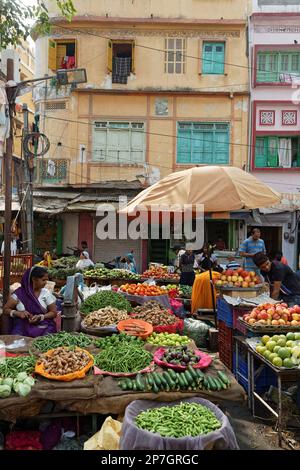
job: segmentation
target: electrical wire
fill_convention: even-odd
[[[236,64],[234,63],[222,61],[218,61],[211,59],[203,59],[202,56],[194,56],[181,52],[180,53],[181,56],[187,58],[194,59],[198,61],[200,60],[206,62],[221,64],[234,67],[257,71],[258,72],[262,72],[266,74],[274,74],[274,70],[269,72],[258,68],[247,65]],[[89,35],[101,38],[106,40],[110,39],[109,37],[97,34],[90,31],[77,29],[68,27],[65,27],[61,25],[54,25],[55,28],[59,28],[73,32],[76,32],[80,34]],[[161,49],[136,43],[134,47],[138,47],[149,50],[165,54],[167,52],[165,49]],[[173,54],[176,55],[176,50],[174,50]]]
[[[123,158],[119,158],[118,160],[131,165],[133,167],[143,167],[148,166],[146,167],[160,168],[174,171],[173,170],[173,167],[164,165],[149,163],[151,162],[133,162],[132,160]],[[265,183],[272,184],[279,184],[285,186],[295,187],[295,184],[290,183],[286,183],[279,181],[268,181],[264,180]],[[80,151],[80,148],[76,148],[62,144],[58,147],[61,147],[72,150]],[[113,167],[117,165],[117,162],[110,162],[108,159],[105,163]],[[90,163],[95,164],[100,163],[98,164],[104,163],[98,160],[90,160]],[[89,155],[93,156],[96,151],[85,150]],[[79,173],[73,172],[69,172],[75,176],[80,177]],[[132,150],[124,150],[124,152],[132,153]],[[101,154],[105,157],[109,158],[109,154]],[[51,142],[53,145],[57,145],[57,143]],[[91,178],[83,177],[83,178],[88,180]],[[271,166],[269,170],[272,170]],[[93,182],[99,182],[98,180]],[[136,151],[139,152],[141,151]]]
[[[94,122],[90,122],[60,118],[48,115],[46,118],[51,120],[56,120],[60,121],[86,125],[90,126],[94,126]],[[168,134],[164,134],[156,132],[153,132],[145,130],[139,130],[138,132],[144,133],[146,135],[150,135],[170,138],[178,140],[178,135]],[[204,143],[210,143],[208,144],[214,143],[218,144],[221,142],[210,140],[202,140],[191,137],[180,136],[180,139],[187,140],[191,142],[194,141]],[[245,143],[245,144],[237,142],[228,142],[229,146],[233,146],[251,148],[256,148],[256,145]],[[216,124],[215,122],[207,122],[197,121],[197,124]],[[216,123],[219,124],[229,124],[228,121],[220,121]],[[179,120],[178,122],[189,123],[190,121]],[[278,150],[285,150],[285,147],[278,147]],[[113,122],[118,122],[117,120]],[[226,144],[227,142],[222,142]],[[97,120],[94,121],[97,122]]]

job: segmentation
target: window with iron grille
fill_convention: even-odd
[[[63,159],[57,159],[53,160],[49,159],[43,159],[39,161],[39,168],[40,170],[39,174],[40,178],[40,182],[50,182],[55,183],[66,182],[67,178],[68,161]]]
[[[186,71],[186,46],[187,40],[184,38],[165,38],[165,61],[164,72],[170,74],[184,74]]]
[[[45,103],[45,109],[48,110],[62,110],[66,109],[66,101],[50,102],[49,101]]]
[[[110,122],[103,121],[94,123],[93,138],[93,154],[92,159],[95,161],[117,164],[128,164],[143,163],[145,160],[145,125],[141,122]]]

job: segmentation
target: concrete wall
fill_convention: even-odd
[[[77,247],[78,245],[78,234],[79,218],[79,214],[74,214],[66,213],[61,215],[61,218],[63,222],[63,252],[66,253],[72,254],[72,252],[66,248],[69,246],[70,247]]]
[[[300,7],[299,0],[252,0],[253,11],[258,12],[270,12],[274,13],[287,12],[300,12]]]
[[[82,22],[71,26],[75,31],[67,34],[65,30],[54,31],[51,38],[58,39],[67,38],[76,40],[77,50],[77,66],[87,69],[87,84],[78,86],[82,88],[93,88],[119,90],[125,91],[132,90],[158,89],[163,90],[186,90],[218,92],[223,90],[236,91],[248,91],[248,59],[246,55],[246,31],[245,26],[230,24],[224,26],[219,24],[197,25],[182,25],[178,24],[161,26],[156,24],[146,28],[139,25],[121,25],[101,26]],[[128,80],[127,85],[117,84],[112,84],[108,68],[107,52],[109,39],[135,40],[135,71]],[[202,75],[202,66],[201,61],[203,41],[225,41],[225,75]],[[167,36],[174,37],[186,37],[186,72],[181,74],[169,74],[164,72],[165,60],[165,40]],[[49,36],[36,40],[37,55],[36,60],[36,75],[53,74],[48,68],[48,52]],[[93,34],[81,34],[76,31],[78,28]]]
[[[178,121],[227,122],[231,124],[230,137],[230,164],[241,167],[247,163],[248,97],[241,95],[230,97],[225,95],[217,96],[196,95],[192,96],[175,96],[171,94],[162,98],[168,100],[169,115],[165,117],[155,116],[155,100],[162,96],[145,94],[132,96],[124,95],[109,95],[98,93],[87,92],[76,95],[69,104],[67,117],[66,110],[47,112],[45,121],[41,115],[41,126],[50,139],[51,147],[46,157],[51,159],[64,158],[69,161],[69,183],[82,184],[95,183],[99,181],[114,180],[131,180],[136,179],[136,175],[156,172],[159,178],[179,169],[185,168],[189,166],[176,164],[176,138]],[[93,162],[92,157],[93,146],[92,142],[93,122],[98,120],[127,121],[140,121],[145,123],[145,136],[146,156],[145,163],[140,165],[132,165],[125,161],[118,165],[111,165],[99,162]],[[80,163],[80,144],[85,146],[84,163]],[[62,146],[57,146],[57,142],[61,142]],[[79,103],[76,107],[76,97]]]
[[[105,17],[107,13],[108,17],[131,18],[151,18],[151,14],[155,18],[184,18],[207,19],[211,18],[238,19],[245,18],[251,1],[245,0],[164,0],[75,0],[74,3],[77,11],[76,15],[83,15]],[[55,16],[58,14],[55,2],[47,0],[45,3],[47,4],[51,15]]]

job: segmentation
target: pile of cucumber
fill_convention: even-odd
[[[189,366],[185,372],[175,372],[172,368],[162,373],[155,372],[149,373],[143,375],[139,374],[133,379],[126,378],[118,381],[118,383],[120,388],[124,391],[137,391],[146,392],[151,391],[158,394],[161,391],[184,391],[182,390],[195,391],[201,389],[215,391],[220,391],[231,386],[230,380],[224,372],[220,371],[217,372],[217,377],[213,377],[203,373],[200,369],[194,369],[193,367]]]

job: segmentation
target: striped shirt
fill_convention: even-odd
[[[236,270],[242,266],[236,261],[232,261],[230,262],[226,265],[226,269],[229,269]]]
[[[245,240],[244,241],[241,245],[239,249],[240,252],[243,252],[251,254],[255,254],[259,252],[266,252],[265,244],[263,240],[262,239],[254,240],[251,235],[250,237]],[[254,260],[250,257],[245,257],[244,266],[244,268],[248,271],[254,271],[258,273],[260,271],[259,270],[253,261]]]

